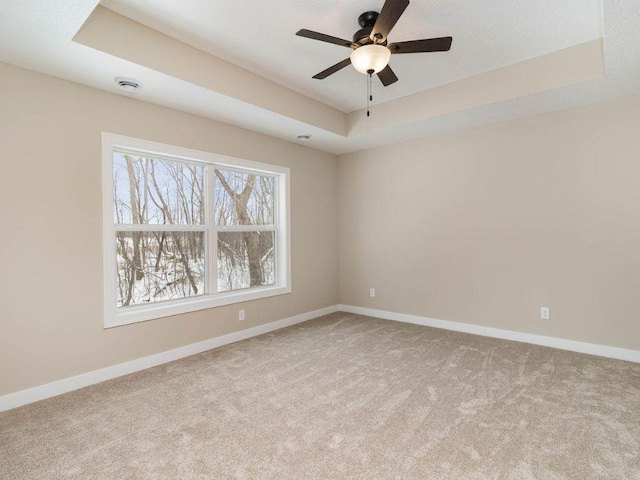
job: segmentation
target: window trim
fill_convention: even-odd
[[[290,168],[242,159],[108,133],[102,131],[102,173],[103,231],[102,240],[103,262],[103,317],[105,329],[170,316],[227,305],[291,293],[291,239],[290,216]],[[154,158],[239,170],[246,170],[278,177],[278,187],[276,205],[276,280],[275,285],[218,293],[207,293],[193,297],[127,307],[118,311],[116,285],[117,272],[116,261],[116,226],[113,220],[113,151],[125,151]],[[209,232],[205,255],[208,260],[206,268],[209,273],[215,271],[217,259],[217,228],[208,218],[204,228]],[[205,197],[210,206],[207,212],[211,212],[213,192],[213,168],[208,168],[208,187]],[[263,226],[252,226],[252,230],[260,230]],[[203,226],[196,226],[192,229],[202,230]],[[136,226],[132,231],[140,230]]]

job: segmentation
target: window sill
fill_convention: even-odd
[[[214,294],[204,295],[195,298],[182,300],[161,302],[154,304],[135,306],[116,313],[113,318],[105,318],[104,327],[105,329],[171,316],[217,307],[275,296],[291,293],[291,288],[287,286],[271,286],[257,289],[213,295]]]

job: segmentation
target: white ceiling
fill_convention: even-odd
[[[102,0],[102,5],[129,18],[325,103],[345,112],[362,109],[366,102],[366,77],[351,68],[346,68],[322,81],[310,78],[315,74],[348,57],[351,49],[294,36],[301,27],[350,40],[359,27],[357,21],[359,15],[368,10],[380,11],[385,0],[281,0],[270,2],[259,0],[225,1],[180,0]],[[451,52],[395,55],[390,62],[400,81],[386,88],[379,82],[375,83],[375,101],[380,103],[602,37],[601,0],[496,0],[480,2],[472,0],[413,0],[390,34],[389,42],[448,36],[454,37]]]
[[[277,112],[83,45],[72,40],[96,7],[99,0],[0,0],[0,61],[118,94],[113,78],[120,75],[140,79],[145,87],[132,98],[163,105],[293,141],[297,133],[309,132],[314,135],[308,146],[336,153],[349,152],[610,99],[640,92],[640,5],[638,0],[531,0],[499,0],[480,2],[469,0],[427,1],[413,0],[391,34],[390,42],[450,35],[454,38],[451,52],[393,56],[391,64],[401,81],[389,87],[376,86],[374,102],[392,104],[397,98],[588,41],[603,36],[606,75],[602,78],[433,117],[403,125],[396,123],[369,133],[340,135]],[[310,76],[348,56],[351,50],[294,36],[298,29],[305,28],[348,39],[357,28],[357,15],[367,10],[379,10],[383,0],[299,0],[223,2],[216,0],[104,0],[103,5],[134,20],[345,112],[363,108],[366,77],[349,67],[321,82]],[[373,119],[384,126],[384,119]]]

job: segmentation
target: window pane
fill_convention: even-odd
[[[117,245],[117,307],[151,303],[160,301],[190,297],[204,293],[204,247],[205,241],[204,232],[118,232],[116,237]]]
[[[220,169],[215,169],[216,179],[214,192],[215,196],[215,223],[220,226],[241,225],[274,225],[274,196],[276,184],[276,177],[264,176],[251,173]]]
[[[274,284],[275,282],[274,231],[263,231],[261,232],[218,232],[218,291],[222,292]]]
[[[205,167],[191,164],[161,160],[115,152],[113,156],[114,218],[115,224],[172,224],[179,225],[204,224],[204,189]]]

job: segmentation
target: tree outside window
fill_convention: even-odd
[[[112,224],[105,231],[105,240],[116,244],[112,254],[105,253],[105,280],[115,284],[112,297],[104,300],[115,303],[116,313],[151,305],[159,305],[192,299],[224,299],[213,303],[224,304],[225,295],[233,301],[240,301],[239,293],[266,290],[270,287],[284,287],[283,293],[288,293],[288,244],[287,217],[282,214],[287,204],[282,197],[287,191],[282,183],[288,178],[286,168],[272,173],[265,169],[245,168],[246,160],[237,166],[224,157],[224,164],[150,153],[114,146],[110,156],[111,190],[109,209],[113,215]],[[195,309],[205,308],[206,301]],[[160,316],[155,310],[151,318]]]

